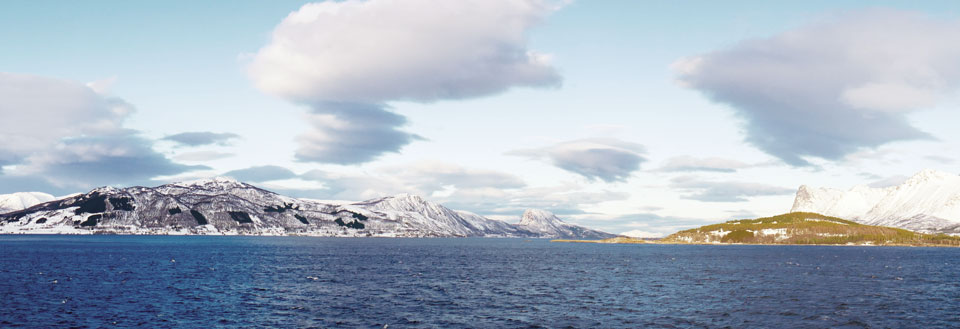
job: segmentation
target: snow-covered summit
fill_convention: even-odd
[[[791,211],[813,212],[851,220],[870,225],[891,226],[926,232],[960,233],[960,175],[929,169],[918,172],[900,185],[882,188],[872,188],[865,186],[857,186],[847,190],[801,186],[798,191]]]
[[[37,204],[54,200],[54,196],[46,193],[38,192],[16,192],[16,193],[0,195],[0,213],[22,210]]]
[[[926,182],[935,181],[940,181],[947,180],[956,179],[960,178],[960,175],[943,171],[932,169],[924,169],[910,177],[905,183],[908,184],[921,184]]]
[[[215,177],[179,182],[171,184],[182,187],[195,187],[214,188],[218,188],[244,186],[245,184],[231,177],[221,176],[217,176]]]
[[[520,220],[519,225],[531,230],[538,232],[548,232],[555,231],[561,228],[565,223],[554,214],[548,211],[540,209],[526,209],[522,215]]]
[[[551,212],[540,209],[526,209],[516,227],[548,237],[555,238],[597,238],[601,239],[615,237],[616,235],[589,229],[564,222]]]

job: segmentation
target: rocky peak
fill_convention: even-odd
[[[546,223],[560,222],[559,218],[558,218],[551,212],[545,210],[539,209],[526,209],[523,214],[520,221],[520,225],[534,225]]]
[[[172,184],[177,186],[184,187],[222,188],[243,187],[245,183],[242,183],[231,177],[217,176],[217,177],[188,181],[180,182]]]
[[[921,184],[929,182],[934,182],[960,178],[960,175],[950,173],[932,169],[924,169],[911,177],[905,182],[910,185],[914,185]]]

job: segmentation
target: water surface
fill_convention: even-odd
[[[537,239],[393,239],[357,238],[151,236],[0,236],[0,294],[3,298],[0,327],[313,327],[580,327],[960,327],[960,248],[935,248],[787,246],[608,245],[553,243]]]

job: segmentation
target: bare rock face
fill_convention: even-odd
[[[899,185],[883,188],[872,188],[864,186],[857,186],[847,190],[801,186],[797,193],[791,212],[813,212],[854,221],[863,224],[895,227],[927,233],[960,233],[960,175],[933,170],[923,170]]]
[[[156,187],[98,188],[87,193],[41,203],[0,215],[0,233],[71,234],[203,234],[260,235],[360,236],[440,237],[555,237],[550,233],[528,230],[523,227],[465,212],[458,212],[416,196],[401,195],[347,204],[332,204],[283,196],[233,179],[219,177],[211,179],[169,184]],[[577,238],[591,238],[595,231],[564,224],[570,227],[564,234],[587,232]]]

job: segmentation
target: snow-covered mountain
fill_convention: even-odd
[[[34,205],[25,209],[0,215],[0,233],[69,233],[76,234],[99,233],[130,234],[219,234],[340,236],[461,237],[555,237],[545,232],[528,230],[522,225],[513,225],[466,212],[455,211],[438,204],[429,202],[417,196],[401,195],[353,203],[328,203],[287,197],[228,178],[217,178],[170,184],[154,187],[138,187],[122,188],[102,187],[83,194]],[[598,235],[596,231],[563,223],[566,232],[585,232],[577,238],[588,238]]]
[[[517,227],[521,229],[533,232],[543,237],[566,239],[586,238],[587,239],[603,239],[616,237],[616,235],[589,229],[564,222],[552,213],[548,211],[536,209],[528,209],[524,213]]]
[[[37,204],[50,201],[54,199],[54,196],[46,193],[36,192],[18,192],[16,193],[0,195],[0,214],[18,210],[22,210]]]
[[[929,233],[960,233],[960,175],[933,170],[923,170],[910,178],[900,185],[883,188],[872,188],[865,186],[858,186],[846,191],[835,189],[800,186],[791,212],[812,212],[852,220],[863,224],[895,227]]]

